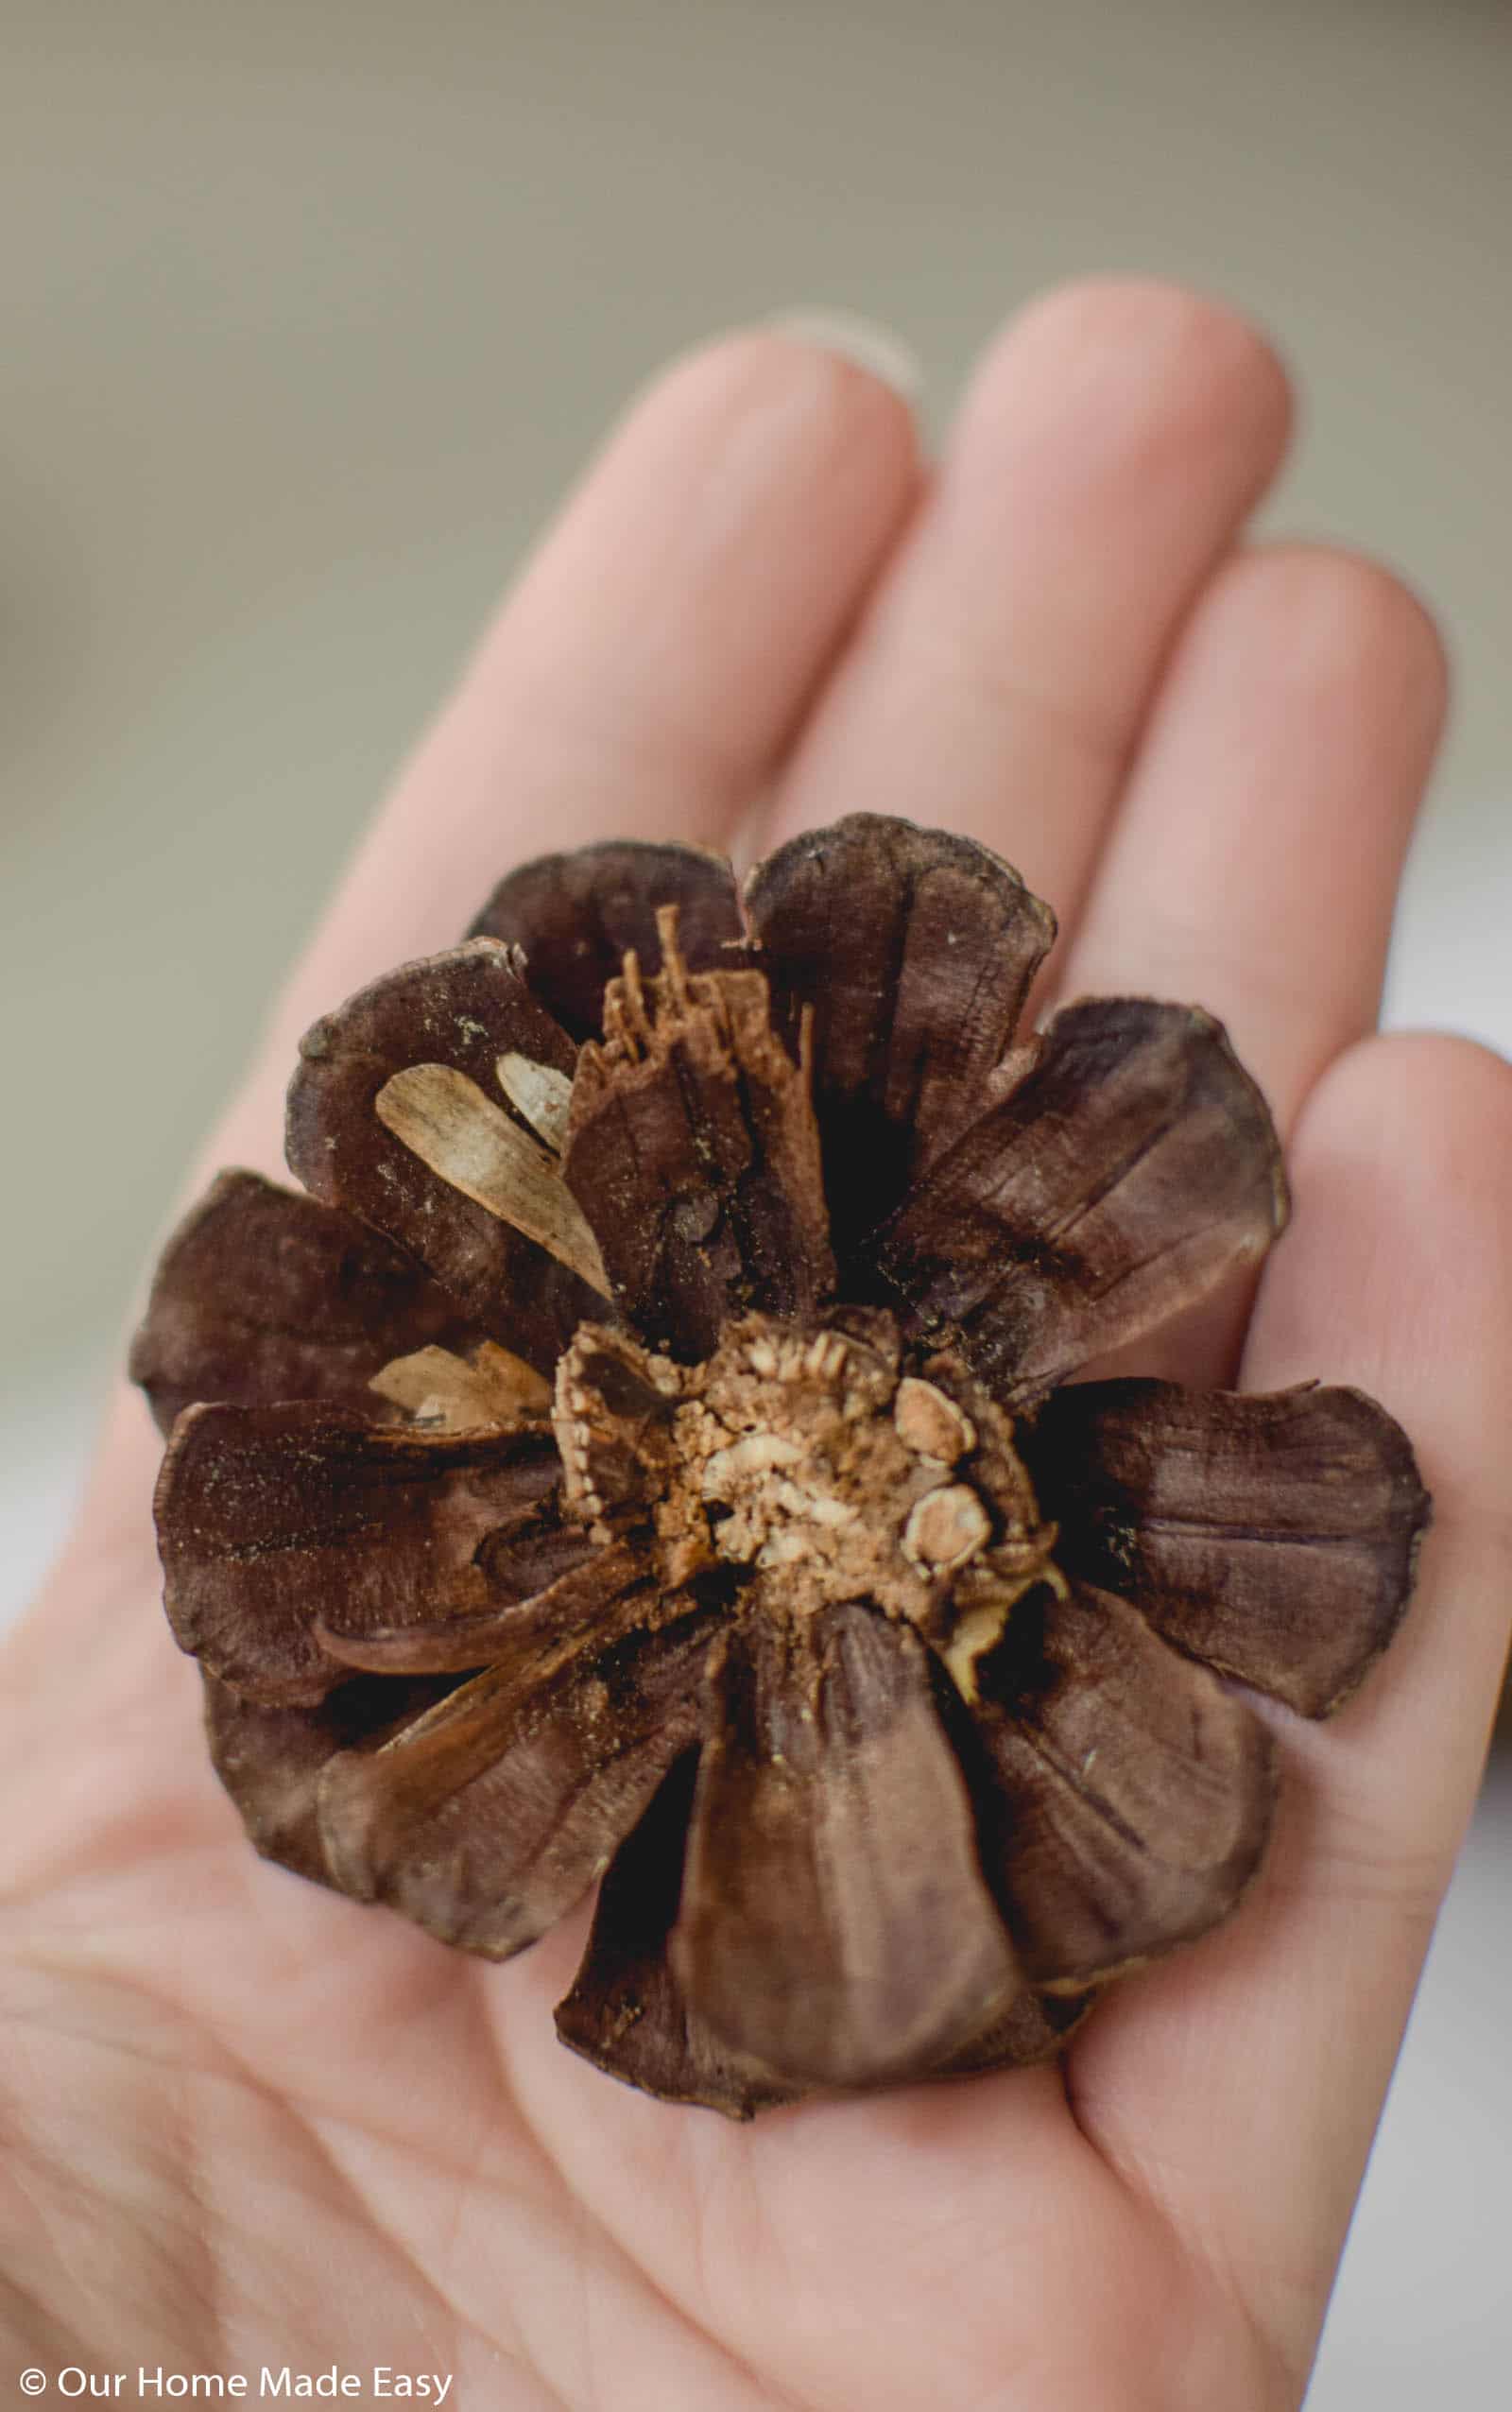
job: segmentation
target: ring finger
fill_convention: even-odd
[[[1073,945],[1057,976],[1059,995],[1153,993],[1196,1002],[1221,1017],[1285,1132],[1326,1064],[1374,1025],[1402,860],[1443,721],[1447,683],[1442,648],[1425,612],[1390,574],[1359,557],[1299,544],[1241,555],[1214,580],[1187,628],[1138,757]]]

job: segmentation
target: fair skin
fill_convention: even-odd
[[[1228,1928],[1108,1998],[1060,2067],[799,2108],[744,2127],[635,2096],[559,2049],[548,2014],[581,1948],[586,1912],[510,1966],[486,1967],[254,1859],[202,1759],[195,1678],[160,1617],[149,1508],[155,1443],[137,1402],[118,1402],[80,1525],[43,1602],[7,1647],[0,1979],[0,2327],[6,2369],[369,2369],[453,2372],[461,2406],[906,2412],[1277,2412],[1297,2404],[1413,1990],[1476,1788],[1506,1642],[1511,1547],[1503,1443],[1512,1379],[1512,1073],[1465,1042],[1371,1035],[1398,873],[1443,716],[1443,657],[1423,612],[1385,571],[1349,555],[1245,537],[1286,442],[1287,388],[1265,344],[1228,311],[1165,286],[1107,282],[1062,290],[1022,315],[987,352],[940,462],[925,470],[905,405],[859,368],[776,332],[728,339],[677,365],[637,403],[538,554],[403,776],[272,1022],[266,1050],[206,1157],[277,1169],[281,1092],[300,1028],[380,968],[454,940],[502,869],[533,852],[626,831],[762,851],[772,838],[860,806],[962,828],[1013,860],[1061,917],[1053,994],[1135,991],[1199,1000],[1224,1018],[1287,1136],[1297,1215],[1261,1284],[1239,1360],[1209,1320],[1161,1365],[1268,1389],[1314,1375],[1370,1389],[1408,1426],[1437,1507],[1413,1609],[1388,1662],[1329,1727],[1274,1714],[1287,1769],[1282,1818],[1265,1874]]]

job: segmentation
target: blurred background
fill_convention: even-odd
[[[7,1178],[0,1191],[0,1615],[26,1598],[58,1537],[135,1280],[196,1143],[359,826],[509,571],[625,392],[671,350],[737,319],[799,308],[846,308],[896,327],[923,357],[929,419],[943,423],[972,353],[1006,309],[1060,276],[1124,267],[1194,279],[1257,314],[1291,357],[1303,395],[1303,437],[1268,524],[1365,544],[1406,573],[1441,614],[1458,667],[1458,715],[1414,859],[1393,961],[1389,1018],[1454,1027],[1512,1048],[1512,681],[1505,556],[1512,322],[1506,304],[1512,11],[1490,0],[0,0],[0,248],[7,324],[0,358],[0,1022],[7,1034]],[[1512,2213],[1512,2079],[1503,2039],[1512,1952],[1497,1854],[1512,1848],[1512,1776],[1495,1771],[1439,1936],[1331,2319],[1311,2412],[1503,2404],[1512,2342],[1502,2239]]]

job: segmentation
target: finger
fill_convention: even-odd
[[[1439,638],[1420,605],[1390,574],[1363,558],[1295,545],[1241,555],[1211,583],[1181,639],[1057,987],[1063,996],[1151,992],[1198,1002],[1220,1016],[1284,1129],[1326,1063],[1375,1023],[1400,868],[1444,718],[1448,679]]]
[[[632,409],[515,586],[361,846],[332,910],[277,1007],[259,1068],[214,1150],[273,1171],[281,1160],[281,1098],[298,1036],[318,1014],[391,964],[456,941],[502,872],[520,857],[619,834],[724,843],[775,761],[907,512],[919,474],[914,423],[902,398],[878,377],[816,344],[766,331],[723,340],[673,367]]]
[[[857,805],[961,829],[1004,853],[1069,923],[1162,661],[1179,620],[1276,470],[1284,447],[1290,408],[1284,374],[1262,337],[1232,313],[1172,285],[1104,280],[1060,288],[1015,320],[988,355],[970,390],[931,500],[873,600],[783,779],[777,816],[780,836]]]
[[[1284,1757],[1280,1828],[1258,1887],[1228,1930],[1129,1990],[1091,2024],[1070,2064],[1076,2116],[1131,2182],[1155,2197],[1191,2245],[1239,2288],[1294,2371],[1305,2370],[1439,1903],[1472,1805],[1506,1649],[1512,1573],[1503,1435],[1512,1383],[1512,1255],[1503,1203],[1512,1186],[1512,1069],[1465,1042],[1414,1037],[1366,1041],[1333,1066],[1302,1113],[1294,1158],[1297,1220],[1263,1280],[1245,1363],[1246,1387],[1272,1389],[1315,1375],[1369,1389],[1404,1423],[1435,1502],[1417,1594],[1389,1656],[1335,1722],[1317,1728],[1274,1711]]]

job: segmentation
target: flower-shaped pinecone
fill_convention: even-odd
[[[379,979],[309,1033],[289,1097],[288,1160],[311,1196],[227,1173],[167,1248],[132,1363],[171,1439],[156,1502],[173,1629],[204,1669],[214,1759],[260,1851],[363,1900],[386,1901],[446,1941],[501,1958],[535,1941],[607,1871],[587,1955],[558,2019],[568,2043],[644,2089],[738,2113],[800,2093],[1034,2059],[1055,2049],[1103,1980],[1209,1928],[1233,1906],[1263,1852],[1275,1788],[1267,1731],[1224,1676],[1323,1716],[1351,1690],[1400,1618],[1427,1503],[1400,1429],[1355,1390],[1199,1395],[1160,1380],[1066,1380],[1262,1258],[1286,1210],[1265,1103],[1203,1012],[1141,999],[1081,1001],[1014,1043],[1053,918],[997,858],[961,839],[864,815],[782,848],[738,892],[725,862],[682,846],[610,843],[534,863],[504,881],[467,944]]]

